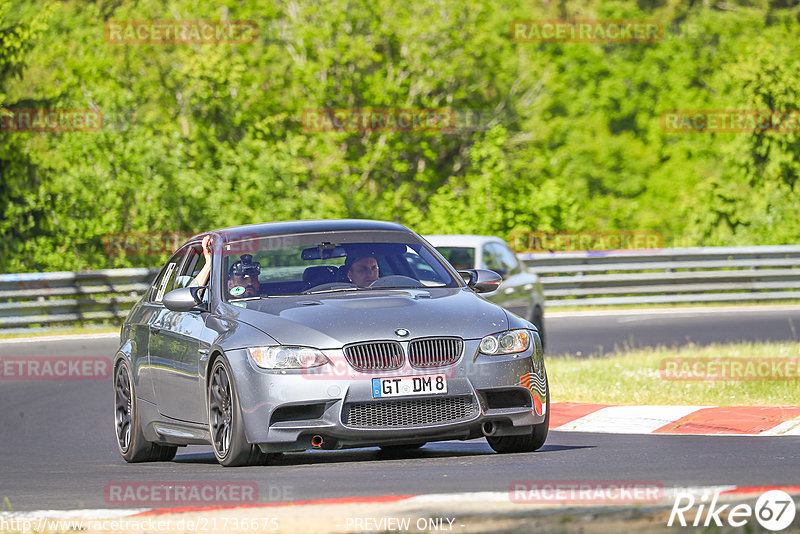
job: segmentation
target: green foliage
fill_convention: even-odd
[[[687,109],[800,109],[797,84],[800,59],[797,2],[775,1],[680,2],[586,1],[533,4],[516,0],[422,0],[414,2],[332,0],[321,2],[154,0],[31,2],[0,0],[0,108],[93,109],[103,113],[99,131],[0,133],[0,272],[145,266],[161,263],[165,254],[110,254],[104,246],[109,234],[187,232],[270,220],[352,217],[397,220],[420,232],[496,234],[505,237],[516,231],[643,229],[663,232],[667,245],[735,245],[793,243],[800,235],[798,186],[800,147],[799,133],[668,133],[658,121],[664,111]],[[479,121],[447,131],[311,131],[302,123],[305,109],[445,108],[470,111]],[[558,18],[658,20],[665,29],[664,39],[654,43],[519,43],[511,41],[508,28],[513,20]],[[248,43],[127,44],[105,40],[106,21],[252,20],[259,26],[258,39]]]

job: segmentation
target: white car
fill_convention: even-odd
[[[474,269],[488,269],[499,273],[503,280],[498,290],[481,295],[486,298],[534,324],[539,331],[543,346],[545,345],[544,311],[545,303],[542,285],[538,275],[529,271],[503,240],[497,237],[476,235],[428,235],[423,237],[440,252],[457,270]]]

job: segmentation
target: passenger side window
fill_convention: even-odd
[[[162,302],[164,294],[168,293],[168,288],[171,288],[174,282],[177,264],[177,261],[181,258],[173,258],[165,267],[162,272],[157,283],[154,286],[151,292],[151,301],[157,303]]]
[[[436,273],[431,265],[427,262],[414,250],[411,249],[403,255],[408,265],[417,279],[424,282],[430,282],[436,284],[443,284],[444,282],[440,276]]]
[[[181,285],[184,281],[179,275],[179,271],[182,271],[181,265],[187,264],[183,261],[186,257],[188,250],[184,248],[176,253],[172,257],[163,270],[156,285],[154,286],[155,293],[151,293],[151,301],[155,303],[161,303],[165,294],[173,289],[183,287],[189,282]]]
[[[201,245],[197,245],[189,249],[187,256],[181,267],[180,272],[176,279],[173,289],[187,287],[191,282],[199,273],[205,264],[205,256],[203,255]]]

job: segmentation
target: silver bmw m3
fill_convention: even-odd
[[[361,220],[330,220],[269,223],[216,230],[194,236],[171,257],[122,325],[120,347],[114,360],[115,422],[118,449],[127,462],[171,460],[180,446],[209,443],[222,466],[263,464],[271,453],[373,446],[395,449],[415,448],[434,441],[485,438],[497,452],[537,451],[545,442],[549,423],[549,391],[540,338],[533,324],[482,298],[478,293],[495,291],[502,278],[490,270],[455,271],[426,240],[400,224]]]

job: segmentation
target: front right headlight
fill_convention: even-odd
[[[263,347],[252,347],[248,349],[250,355],[255,364],[259,367],[266,369],[305,369],[317,367],[327,364],[330,361],[317,349],[306,347],[272,346],[267,346]]]
[[[479,349],[481,353],[489,355],[498,355],[518,353],[526,351],[531,346],[531,333],[527,330],[522,329],[503,332],[486,336],[481,340]]]

